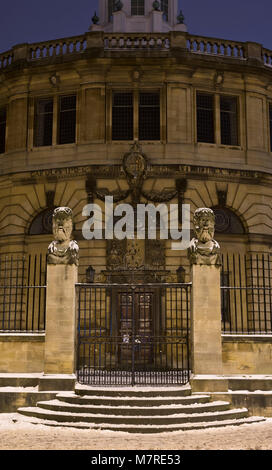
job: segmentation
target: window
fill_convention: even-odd
[[[145,15],[145,4],[144,0],[131,0],[131,14],[132,16],[137,15]]]
[[[71,95],[69,96],[63,96],[59,97],[59,116],[58,139],[58,144],[66,144],[75,142],[76,118],[76,95]]]
[[[35,118],[35,128],[34,141],[34,145],[38,147],[43,146],[47,146],[52,145],[53,120],[53,98],[48,98],[46,99],[41,99],[36,103]]]
[[[214,96],[210,94],[197,93],[197,142],[215,143],[214,126]]]
[[[220,96],[220,118],[221,140],[221,144],[226,145],[238,145],[238,137],[237,114],[237,98],[235,97],[224,96]]]
[[[52,218],[54,209],[46,209],[40,213],[34,218],[29,229],[29,235],[37,235],[52,234]]]
[[[272,152],[272,104],[270,104],[269,107],[269,116],[270,132],[270,152]]]
[[[35,106],[34,131],[34,146],[37,147],[47,146],[59,144],[65,144],[74,143],[76,139],[76,95],[69,95],[67,96],[51,97],[38,99]]]
[[[113,93],[112,118],[112,140],[133,140],[133,93],[130,92],[126,93]]]
[[[160,92],[152,91],[137,91],[131,92],[113,92],[112,99],[112,140],[133,140],[137,139],[141,141],[146,140],[160,140]]]
[[[163,19],[166,21],[168,21],[168,0],[161,0],[161,10],[163,13]]]
[[[222,145],[226,145],[239,146],[238,118],[238,98],[233,96],[197,92],[196,100],[197,106],[197,142],[214,143]]]
[[[5,153],[6,138],[6,108],[0,108],[0,153]]]
[[[111,22],[112,22],[113,16],[113,6],[114,0],[108,0],[108,21]]]
[[[139,140],[160,140],[160,97],[159,93],[142,92],[139,96]]]

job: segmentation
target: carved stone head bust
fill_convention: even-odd
[[[54,241],[50,243],[48,249],[47,260],[48,264],[74,264],[78,265],[78,258],[79,248],[77,242],[71,239],[72,232],[73,228],[73,217],[72,210],[68,207],[59,207],[54,210],[52,220],[52,226],[54,238]]]
[[[215,224],[215,216],[213,210],[208,208],[200,208],[195,211],[193,220],[195,231],[196,236],[198,240],[204,243],[213,240],[214,236]]]
[[[188,251],[188,256],[192,264],[197,264],[214,265],[221,266],[220,246],[216,240],[214,240],[215,222],[215,216],[213,210],[209,208],[200,208],[195,211],[193,220],[195,231],[196,237],[192,239]]]

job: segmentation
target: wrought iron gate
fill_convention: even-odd
[[[95,385],[174,385],[188,383],[190,370],[189,337],[190,284],[128,284],[77,284],[78,304],[78,341],[77,378],[80,383]]]

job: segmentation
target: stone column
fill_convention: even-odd
[[[222,375],[223,368],[222,363],[221,315],[220,269],[221,265],[220,245],[213,239],[214,233],[214,225],[215,221],[213,211],[208,208],[201,208],[196,211],[194,217],[194,221],[196,236],[191,242],[188,252],[189,258],[191,262],[192,290],[191,305],[191,360],[193,376],[191,383],[193,391],[223,391],[227,390],[227,382]]]
[[[61,207],[56,209],[53,214],[53,232],[56,239],[49,245],[47,257],[47,278],[46,311],[45,347],[44,356],[44,375],[40,378],[39,390],[73,390],[75,385],[76,349],[76,294],[75,285],[78,279],[78,244],[70,238],[72,230],[72,213],[71,209]]]

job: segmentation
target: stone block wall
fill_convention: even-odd
[[[0,373],[41,373],[44,369],[44,346],[45,334],[31,334],[17,333],[19,334],[2,333],[0,336]]]

